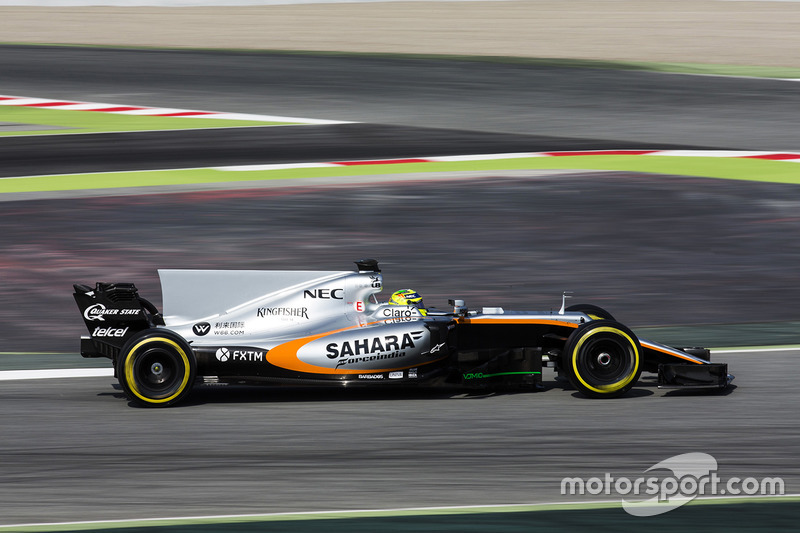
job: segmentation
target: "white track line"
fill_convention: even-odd
[[[114,372],[112,368],[81,368],[79,369],[51,369],[29,370],[22,370],[0,371],[0,381],[30,380],[43,379],[75,378],[96,377],[113,377]]]
[[[753,353],[755,352],[760,353],[773,352],[796,351],[800,351],[800,346],[789,346],[785,347],[763,348],[754,349],[744,348],[726,349],[712,350],[712,354],[724,354],[747,353]]]
[[[22,370],[0,371],[0,381],[27,380],[69,378],[100,377],[113,377],[114,372],[112,368],[79,368],[77,369],[56,369]],[[800,351],[800,346],[787,346],[783,347],[759,347],[727,349],[715,349],[711,348],[712,354],[760,353],[794,351]]]
[[[72,111],[102,112],[111,114],[158,117],[195,118],[250,121],[295,123],[317,125],[347,124],[351,122],[344,121],[255,114],[219,112],[213,111],[191,110],[176,108],[165,108],[75,101],[0,95],[0,106],[12,106]]]
[[[388,518],[398,515],[410,515],[463,513],[504,512],[527,512],[590,509],[600,507],[611,507],[620,505],[620,500],[591,500],[589,501],[576,501],[541,503],[497,504],[450,506],[339,510],[321,511],[298,511],[255,514],[207,515],[156,518],[80,521],[45,523],[35,523],[0,525],[0,531],[7,528],[25,528],[83,526],[95,526],[99,525],[116,526],[129,524],[132,528],[139,524],[146,526],[148,522],[175,522],[167,526],[178,526],[181,522],[198,523],[209,521],[225,523],[232,520],[258,521],[287,519],[351,517]],[[800,494],[790,494],[763,496],[707,496],[695,498],[693,504],[709,504],[742,501],[785,499],[797,499]]]

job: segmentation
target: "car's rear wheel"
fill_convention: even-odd
[[[615,398],[623,395],[631,389],[641,374],[641,347],[635,334],[621,324],[611,320],[598,320],[581,325],[568,339],[562,357],[562,365],[571,384],[586,396],[597,398]]]
[[[607,320],[616,320],[608,311],[598,306],[590,304],[576,304],[566,308],[565,311],[570,312],[580,312],[585,314],[596,320],[604,319]]]
[[[117,374],[120,384],[131,401],[138,405],[152,407],[162,407],[173,405],[186,397],[192,388],[196,371],[196,359],[190,347],[183,338],[171,331],[157,328],[143,331],[130,339],[123,347],[117,359]]]

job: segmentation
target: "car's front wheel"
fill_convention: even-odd
[[[187,396],[194,382],[196,370],[195,356],[190,347],[183,338],[169,330],[155,328],[142,331],[128,341],[122,349],[117,359],[117,376],[122,387],[131,401],[138,405],[152,407],[163,407],[175,404]]]
[[[598,306],[590,304],[576,304],[566,308],[565,311],[570,312],[580,312],[585,314],[595,320],[605,319],[608,320],[615,320],[611,313]]]
[[[562,356],[562,365],[571,384],[586,396],[597,398],[615,398],[623,395],[631,389],[641,374],[641,347],[636,335],[620,323],[610,320],[597,320],[582,325],[568,338]]]

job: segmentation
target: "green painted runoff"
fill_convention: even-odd
[[[412,173],[521,170],[598,170],[621,171],[791,184],[800,184],[800,164],[792,162],[733,158],[659,156],[596,155],[592,156],[531,157],[526,158],[472,161],[364,165],[335,167],[239,171],[209,168],[37,176],[0,179],[0,193],[12,193],[162,186],[261,181],[312,178],[327,178]]]
[[[186,130],[197,129],[285,125],[290,123],[277,122],[202,118],[170,117],[161,117],[115,114],[92,111],[82,111],[2,105],[0,109],[0,123],[23,124],[24,129],[10,128],[4,131],[0,126],[0,136],[20,136],[91,133],[125,132],[167,130]],[[35,126],[42,126],[39,130]]]

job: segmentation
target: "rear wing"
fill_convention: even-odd
[[[85,357],[108,357],[113,359],[128,339],[141,330],[164,324],[163,319],[157,308],[150,302],[138,295],[138,291],[133,283],[112,283],[98,282],[94,288],[78,284],[74,285],[74,298],[79,308],[86,327],[89,333],[89,337],[82,337],[81,354]]]

